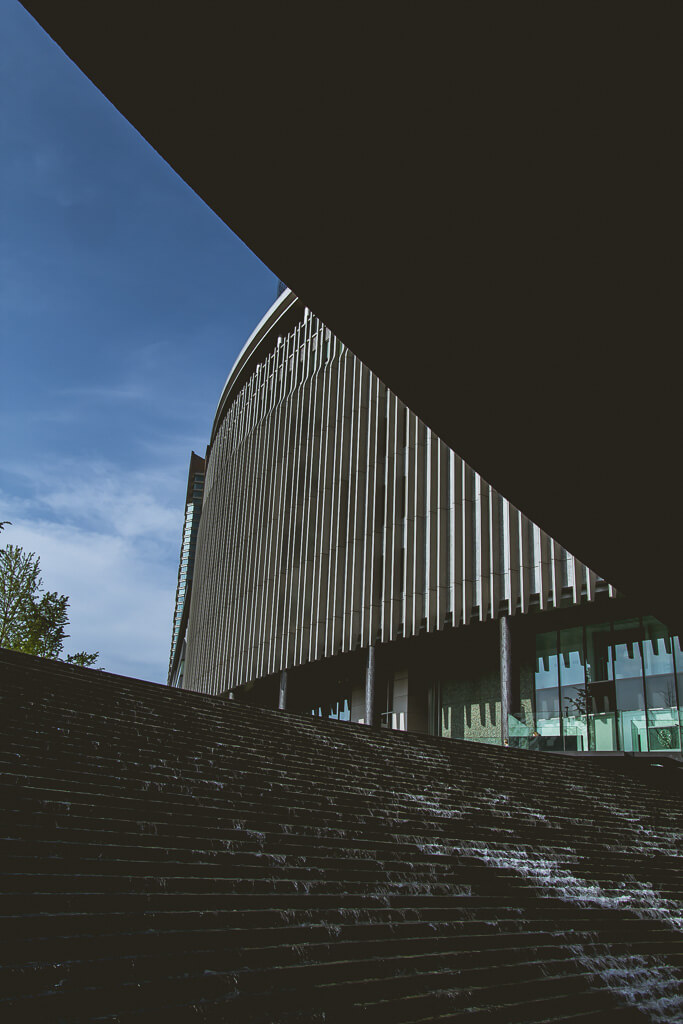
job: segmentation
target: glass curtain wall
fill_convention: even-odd
[[[558,630],[537,635],[535,666],[535,707],[536,729],[531,745],[546,750],[648,752],[681,749],[681,718],[679,694],[683,675],[683,655],[679,638],[671,636],[665,626],[652,616]]]

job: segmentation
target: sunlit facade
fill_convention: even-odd
[[[183,687],[303,712],[456,738],[570,752],[680,750],[679,692],[680,646],[657,621],[627,603],[611,587],[524,516],[437,437],[289,291],[283,291],[251,336],[230,374],[219,403],[208,450],[191,597],[176,643],[183,643],[183,673],[174,677]]]

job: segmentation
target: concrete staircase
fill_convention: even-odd
[[[266,710],[0,650],[0,789],[3,803],[0,1008],[2,1022],[230,1022],[236,1024],[469,1021],[473,1024],[683,1021],[683,866],[681,794],[599,763],[370,729]]]

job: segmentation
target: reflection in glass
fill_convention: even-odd
[[[683,651],[681,638],[677,636],[672,636],[672,648],[674,656],[676,670],[680,686],[683,679]]]
[[[615,680],[615,691],[620,749],[630,752],[647,751],[647,724],[645,712],[645,700],[643,680],[642,643],[643,637],[640,620],[632,619],[614,623],[613,642],[609,652],[609,660]]]
[[[576,628],[566,629],[559,631],[559,659],[560,681],[563,686],[571,684],[584,686],[585,680],[583,640],[583,630],[580,626]]]
[[[559,662],[557,648],[557,631],[546,633],[536,636],[535,686],[536,704],[536,728],[538,735],[538,748],[548,750],[562,749],[559,692]]]
[[[641,650],[642,632],[640,622],[637,618],[627,621],[614,623],[612,644],[609,650],[609,660],[613,671],[609,673],[615,680],[642,678],[642,659]]]
[[[585,681],[585,664],[582,626],[559,631],[559,669],[561,692],[561,703],[563,719],[564,750],[588,750],[587,701]]]
[[[650,750],[680,750],[681,740],[676,683],[674,668],[674,653],[678,638],[671,639],[665,626],[654,617],[647,617],[643,620],[644,632],[643,656],[645,674],[645,685],[647,701],[647,719],[649,746]]]
[[[319,704],[311,709],[311,715],[315,717],[320,717],[343,721],[350,721],[350,697],[342,697],[340,699]]]
[[[611,677],[608,668],[608,652],[611,630],[609,623],[602,623],[597,625],[590,625],[586,627],[586,680],[589,684],[606,680]]]
[[[557,632],[551,632],[537,635],[536,643],[535,685],[537,690],[552,687],[557,687],[559,679],[558,670],[557,639]]]
[[[643,643],[643,658],[646,678],[663,675],[669,675],[673,678],[674,668],[674,650],[672,640],[668,633],[667,627],[652,617],[646,617],[643,621],[644,638]]]
[[[611,628],[609,623],[586,626],[586,683],[587,697],[589,750],[617,750],[614,684],[610,669],[609,652],[610,648]]]
[[[670,637],[666,627],[653,617],[586,626],[545,633],[536,637],[535,690],[537,735],[528,737],[528,744],[539,749],[653,751],[680,750],[683,730],[678,695],[683,677],[683,649],[679,637]],[[526,742],[518,723],[511,722],[510,735],[521,745]]]
[[[617,711],[619,749],[629,752],[638,752],[647,751],[647,723],[644,709]]]
[[[536,732],[533,726],[527,718],[524,709],[514,713],[509,713],[508,718],[508,738],[509,746],[522,749],[529,749],[530,739]]]
[[[598,751],[603,750],[609,751],[617,749],[617,743],[615,713],[614,683],[609,680],[593,683],[587,686],[589,749]]]

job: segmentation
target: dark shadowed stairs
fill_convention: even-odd
[[[404,734],[388,733],[249,706],[0,651],[3,832],[0,1021],[222,1022],[473,1022],[670,1022],[683,1020],[681,794],[600,764]]]

